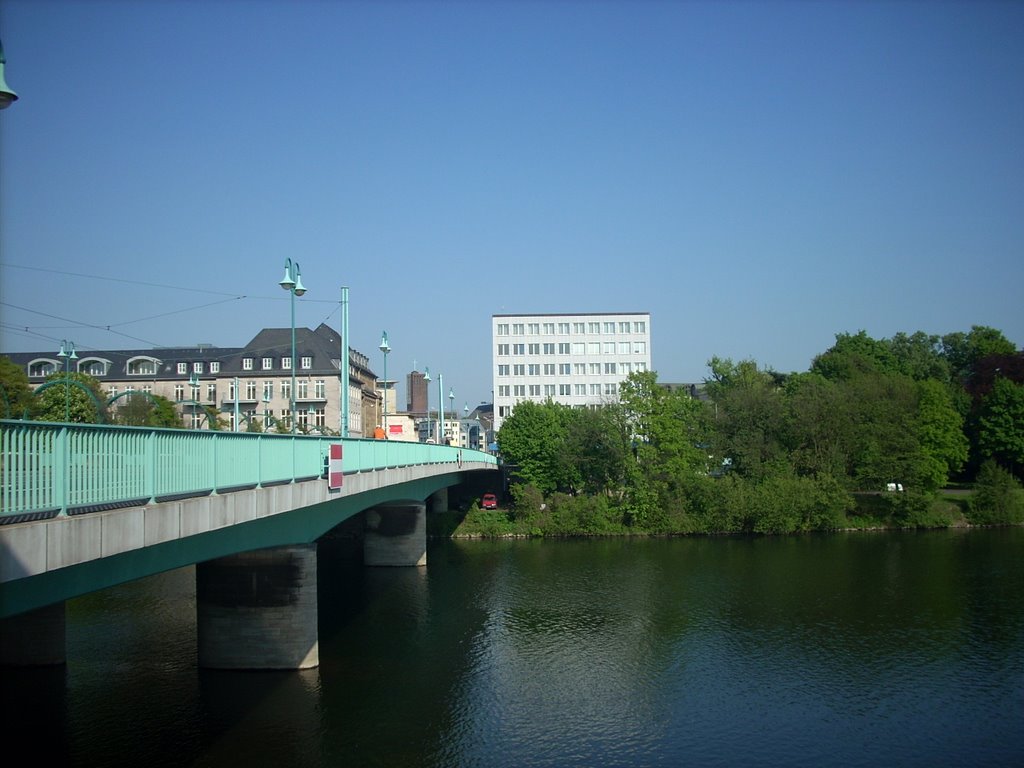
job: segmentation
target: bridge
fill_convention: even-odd
[[[426,511],[447,508],[447,488],[498,469],[494,455],[455,447],[383,440],[0,420],[0,663],[29,665],[64,663],[64,601],[79,595],[195,563],[200,665],[213,668],[272,669],[305,668],[317,666],[316,542],[323,534],[362,514],[365,565],[417,566],[426,564]]]

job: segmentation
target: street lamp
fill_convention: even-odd
[[[6,108],[19,98],[17,94],[11,89],[7,85],[4,78],[4,66],[6,62],[3,52],[2,42],[0,42],[0,109]]]
[[[298,262],[293,263],[291,259],[287,258],[285,264],[285,272],[284,277],[279,284],[282,288],[290,293],[291,315],[291,378],[290,401],[290,418],[291,432],[294,436],[296,429],[295,397],[296,391],[296,379],[295,375],[296,355],[295,304],[294,300],[296,296],[302,296],[306,291],[301,282],[301,272]]]
[[[388,435],[387,416],[387,388],[388,384],[387,375],[387,354],[391,351],[388,342],[388,338],[386,330],[383,333],[381,342],[379,348],[383,354],[384,367],[383,390],[383,429],[386,440]]]
[[[198,401],[198,389],[200,385],[200,381],[197,373],[194,370],[189,377],[188,383],[192,391],[192,423],[191,428],[195,428],[197,423],[196,414],[196,405]]]
[[[426,389],[426,415],[429,425],[429,384],[432,380],[429,372],[429,366],[426,366],[425,371],[423,376],[423,380],[427,386]]]
[[[65,381],[66,403],[65,422],[70,423],[70,361],[77,359],[74,342],[67,340],[62,340],[60,350],[56,356],[65,360]],[[2,77],[0,77],[0,85],[2,85]]]
[[[452,414],[455,414],[454,407],[454,392],[453,388],[450,388],[449,395],[450,409],[449,409]]]
[[[443,401],[443,375],[439,373],[438,376],[439,394],[439,398],[438,402],[439,406],[438,410],[439,418],[439,427],[438,444],[440,445],[444,443],[444,424]]]

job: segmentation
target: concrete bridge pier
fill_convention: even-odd
[[[430,512],[434,513],[447,512],[449,507],[448,504],[449,503],[448,488],[446,487],[440,489],[429,496],[428,501]]]
[[[422,503],[411,502],[406,504],[376,506],[365,511],[364,552],[364,566],[426,566],[426,506]]]
[[[198,662],[201,667],[224,669],[304,669],[318,666],[317,573],[317,550],[315,543],[257,550],[196,564]]]
[[[10,666],[53,666],[66,664],[66,635],[65,602],[61,602],[4,619],[0,623],[0,664]]]

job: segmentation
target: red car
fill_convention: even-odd
[[[496,495],[492,493],[487,493],[483,495],[481,505],[483,509],[497,509],[498,505]]]

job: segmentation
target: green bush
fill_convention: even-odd
[[[983,464],[979,472],[974,493],[968,503],[968,518],[973,524],[988,525],[1020,524],[1024,521],[1024,492],[1019,481],[1010,473],[997,465],[994,461],[990,460]]]

